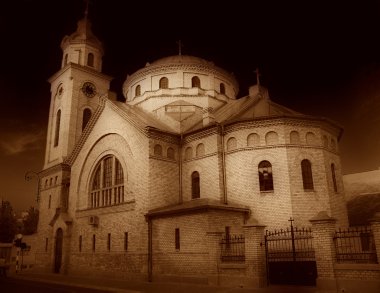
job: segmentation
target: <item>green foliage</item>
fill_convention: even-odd
[[[1,202],[0,213],[0,242],[9,243],[9,242],[13,242],[17,229],[16,223],[16,219],[14,214],[13,209],[9,201],[3,201]]]
[[[23,221],[23,234],[25,235],[29,235],[33,234],[37,232],[37,229],[39,217],[39,211],[33,207],[30,207],[28,211],[28,215]]]

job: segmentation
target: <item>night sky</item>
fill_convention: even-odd
[[[177,41],[181,40],[184,45],[181,53],[206,59],[234,74],[240,83],[239,97],[246,95],[249,87],[257,81],[254,71],[258,66],[261,72],[261,83],[268,88],[270,96],[273,101],[302,113],[326,117],[334,120],[345,128],[340,144],[343,174],[373,170],[380,166],[380,1],[232,1],[228,4],[224,1],[142,1],[90,0],[89,15],[93,25],[93,31],[103,43],[105,50],[103,61],[103,72],[114,77],[110,88],[122,97],[121,86],[127,75],[157,59],[178,53]],[[40,171],[43,165],[50,95],[49,77],[59,70],[62,56],[60,45],[62,38],[76,31],[76,23],[84,14],[85,5],[83,0],[20,0],[3,2],[0,7],[0,99],[0,198],[11,201],[15,210],[26,209],[36,204],[37,179],[25,181],[24,176],[27,171]]]

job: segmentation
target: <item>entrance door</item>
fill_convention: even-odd
[[[59,273],[60,271],[62,260],[62,255],[63,237],[63,231],[60,227],[56,232],[55,250],[54,267],[54,273]]]

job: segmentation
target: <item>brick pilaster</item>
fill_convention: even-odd
[[[313,241],[315,252],[317,271],[318,275],[317,280],[317,286],[318,290],[327,291],[331,290],[336,291],[336,278],[334,270],[335,256],[335,249],[333,239],[334,234],[336,229],[335,225],[336,219],[332,218],[324,211],[317,213],[317,216],[313,217],[310,221],[312,225]]]
[[[222,238],[223,232],[208,232],[206,233],[207,237],[208,247],[209,256],[208,263],[209,269],[209,273],[208,280],[210,285],[219,285],[219,266],[221,254],[221,251],[220,242]]]
[[[245,239],[245,261],[247,269],[246,270],[246,276],[250,287],[263,287],[267,285],[266,278],[266,269],[265,250],[265,246],[264,229],[266,226],[258,224],[248,224],[243,226]]]

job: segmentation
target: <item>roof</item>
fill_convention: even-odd
[[[211,66],[215,66],[213,62],[197,57],[188,55],[172,55],[174,56],[169,56],[161,58],[149,64],[151,65],[155,65],[172,64],[182,63],[185,64],[192,64],[196,63],[201,64],[205,64]]]

